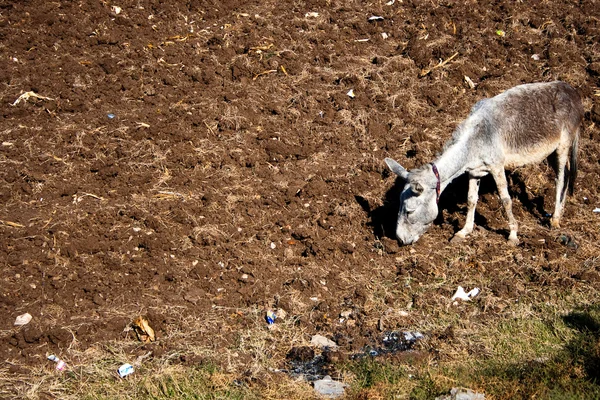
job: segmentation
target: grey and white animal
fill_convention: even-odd
[[[401,202],[397,223],[396,236],[403,244],[410,244],[418,240],[426,231],[438,215],[438,203],[440,194],[452,180],[464,173],[469,175],[468,202],[465,226],[454,235],[453,242],[462,240],[473,231],[480,179],[489,173],[493,176],[508,219],[510,231],[508,239],[511,244],[518,244],[517,231],[518,225],[512,211],[512,201],[508,191],[505,170],[533,163],[537,163],[554,154],[555,158],[549,159],[556,173],[556,198],[554,212],[551,218],[551,227],[558,227],[565,203],[567,187],[572,195],[577,168],[578,139],[584,112],[580,97],[574,88],[563,82],[535,83],[516,86],[492,98],[482,100],[475,104],[466,120],[457,127],[452,137],[445,145],[442,154],[434,161],[409,172],[391,158],[384,159],[389,168],[406,182],[400,197]]]

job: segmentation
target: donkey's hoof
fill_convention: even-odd
[[[516,237],[509,237],[508,242],[509,245],[512,246],[517,246],[520,242],[518,238]]]
[[[554,228],[560,228],[560,221],[558,219],[552,218],[550,221],[551,227]]]

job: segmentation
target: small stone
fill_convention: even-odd
[[[337,344],[333,341],[321,335],[316,334],[318,335],[314,335],[311,339],[311,344],[320,347],[327,347],[336,348]]]
[[[315,391],[325,398],[336,398],[344,395],[346,385],[340,382],[333,381],[329,375],[327,375],[322,379],[318,380],[313,383],[314,385]]]
[[[284,256],[286,259],[293,258],[294,254],[294,253],[293,249],[289,248],[285,248],[284,252]]]

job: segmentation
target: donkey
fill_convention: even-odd
[[[510,230],[509,243],[518,244],[517,231],[518,225],[512,211],[512,201],[508,191],[505,170],[533,163],[538,163],[552,155],[549,161],[556,173],[556,198],[554,212],[551,218],[551,227],[558,227],[565,203],[567,187],[572,195],[577,171],[578,139],[584,112],[580,97],[574,88],[563,82],[525,84],[514,87],[494,97],[481,100],[475,104],[466,120],[459,125],[436,160],[419,168],[408,171],[392,158],[386,158],[385,162],[392,171],[406,182],[400,197],[401,206],[398,215],[396,237],[404,244],[410,244],[418,240],[429,227],[438,215],[438,202],[441,193],[453,179],[466,172],[469,176],[468,203],[465,226],[452,238],[453,243],[462,240],[473,231],[480,179],[489,173],[494,179],[507,216]]]

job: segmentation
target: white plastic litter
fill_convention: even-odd
[[[27,324],[32,320],[32,316],[28,313],[26,313],[16,317],[16,319],[14,323],[15,326],[22,326]]]
[[[600,213],[600,208],[596,208],[592,211],[595,213]]]
[[[47,359],[56,363],[55,369],[59,371],[63,371],[66,367],[66,363],[55,355],[49,355],[47,358]]]
[[[350,98],[354,98],[356,97],[353,89],[350,89],[347,93],[347,94]]]
[[[480,290],[479,288],[475,288],[468,292],[465,292],[464,288],[461,286],[459,286],[456,292],[453,296],[451,300],[453,301],[458,300],[469,301],[473,298],[479,294]]]
[[[130,364],[124,364],[119,367],[118,372],[119,376],[122,378],[133,373],[134,371],[134,367]]]
[[[370,21],[380,21],[384,20],[384,18],[380,16],[372,16],[367,19]]]
[[[315,18],[319,17],[319,13],[317,12],[309,12],[305,14],[305,17],[308,18]]]

